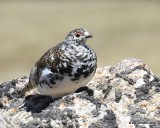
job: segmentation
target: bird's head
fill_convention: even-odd
[[[79,29],[75,29],[68,33],[67,38],[66,36],[66,40],[76,40],[77,43],[84,43],[88,40],[87,39],[92,37],[92,36],[86,29],[82,28],[77,28]]]

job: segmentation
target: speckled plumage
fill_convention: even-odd
[[[87,45],[86,44],[87,38],[93,37],[85,30],[86,29],[80,28],[71,31],[63,42],[48,50],[40,59],[31,70],[29,81],[28,83],[22,91],[23,94],[28,91],[36,87],[38,88],[39,92],[40,92],[46,95],[50,95],[56,97],[60,97],[75,91],[79,88],[87,84],[91,79],[94,75],[97,67],[97,60],[96,53]]]

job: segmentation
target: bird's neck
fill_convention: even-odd
[[[86,40],[82,40],[74,39],[67,38],[65,41],[65,43],[69,45],[74,44],[77,46],[84,45],[86,45]]]

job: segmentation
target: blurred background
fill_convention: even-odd
[[[160,75],[160,64],[159,66],[160,55],[160,2],[151,0],[86,0],[28,0],[14,1],[4,0],[0,2],[0,83],[25,75],[29,75],[31,68],[39,58],[43,55],[45,51],[62,41],[63,41],[69,31],[75,28],[84,27],[95,37],[87,41],[88,43],[97,53],[98,59],[98,68],[107,65],[114,65],[124,59],[132,57],[142,59],[152,70],[155,74]]]

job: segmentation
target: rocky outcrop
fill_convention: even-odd
[[[131,58],[122,61],[115,66],[106,66],[102,68],[98,68],[96,74],[89,84],[84,87],[79,89],[74,93],[63,97],[58,99],[53,99],[53,97],[43,95],[39,94],[35,90],[31,92],[25,97],[21,96],[20,91],[25,85],[28,81],[28,77],[23,77],[10,81],[4,83],[0,85],[0,111],[1,115],[0,122],[6,118],[7,120],[0,124],[0,127],[7,128],[19,127],[24,128],[160,128],[160,78],[154,75],[150,69],[142,61],[142,60]],[[7,125],[5,124],[7,121]]]

